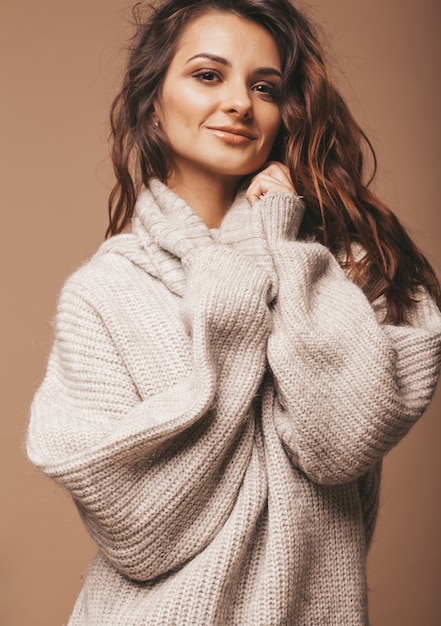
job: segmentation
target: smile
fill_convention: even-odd
[[[232,145],[243,145],[255,140],[257,136],[255,136],[246,129],[231,127],[207,127],[210,132],[223,141]]]

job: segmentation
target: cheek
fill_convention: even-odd
[[[164,92],[163,96],[162,118],[164,123],[164,127],[175,128],[179,125],[183,125],[181,131],[189,130],[196,125],[202,123],[212,108],[212,103],[209,95],[199,93],[185,85],[180,87],[178,93],[174,92]]]
[[[157,111],[159,122],[166,133],[172,133],[176,128],[185,123],[186,111],[186,98],[182,96],[179,89],[172,89],[167,82],[164,85],[158,105],[158,109]]]
[[[264,139],[261,145],[261,149],[266,155],[268,157],[274,145],[280,126],[279,123],[268,128],[264,134]]]
[[[270,124],[269,125],[269,134],[271,137],[271,142],[273,143],[277,136],[282,124],[281,116],[280,115],[278,111],[273,117]]]
[[[271,107],[270,110],[267,106],[259,111],[260,128],[264,138],[264,145],[273,144],[282,125],[281,115],[277,107]]]

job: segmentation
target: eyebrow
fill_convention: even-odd
[[[189,63],[194,60],[198,58],[207,59],[220,64],[226,67],[231,67],[231,62],[225,58],[220,56],[208,53],[198,53],[186,61]],[[258,67],[253,73],[260,75],[273,75],[277,76],[281,78],[282,76],[281,72],[275,68],[269,67]]]

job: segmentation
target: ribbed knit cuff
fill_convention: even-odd
[[[257,208],[270,249],[272,249],[275,244],[278,240],[285,239],[292,240],[296,239],[304,213],[305,209],[302,199],[294,194],[284,193],[270,194],[263,196],[257,206]]]

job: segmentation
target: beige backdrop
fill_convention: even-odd
[[[130,13],[129,0],[0,0],[2,89],[1,102],[1,222],[2,352],[1,483],[0,582],[1,604],[0,623],[6,626],[58,626],[65,624],[81,582],[81,576],[95,550],[66,494],[29,466],[22,451],[29,403],[44,371],[51,340],[51,324],[57,294],[65,277],[94,251],[102,239],[106,223],[106,199],[111,179],[106,143],[108,108],[119,81],[123,45],[127,38]],[[317,20],[331,49],[336,75],[355,112],[376,146],[380,167],[377,189],[404,221],[436,267],[440,270],[440,97],[439,82],[440,42],[439,0],[310,0],[308,11]],[[441,509],[439,501],[441,396],[439,392],[430,410],[402,444],[386,458],[380,517],[370,561],[371,610],[373,626],[439,626],[441,622],[440,582],[441,578]]]

